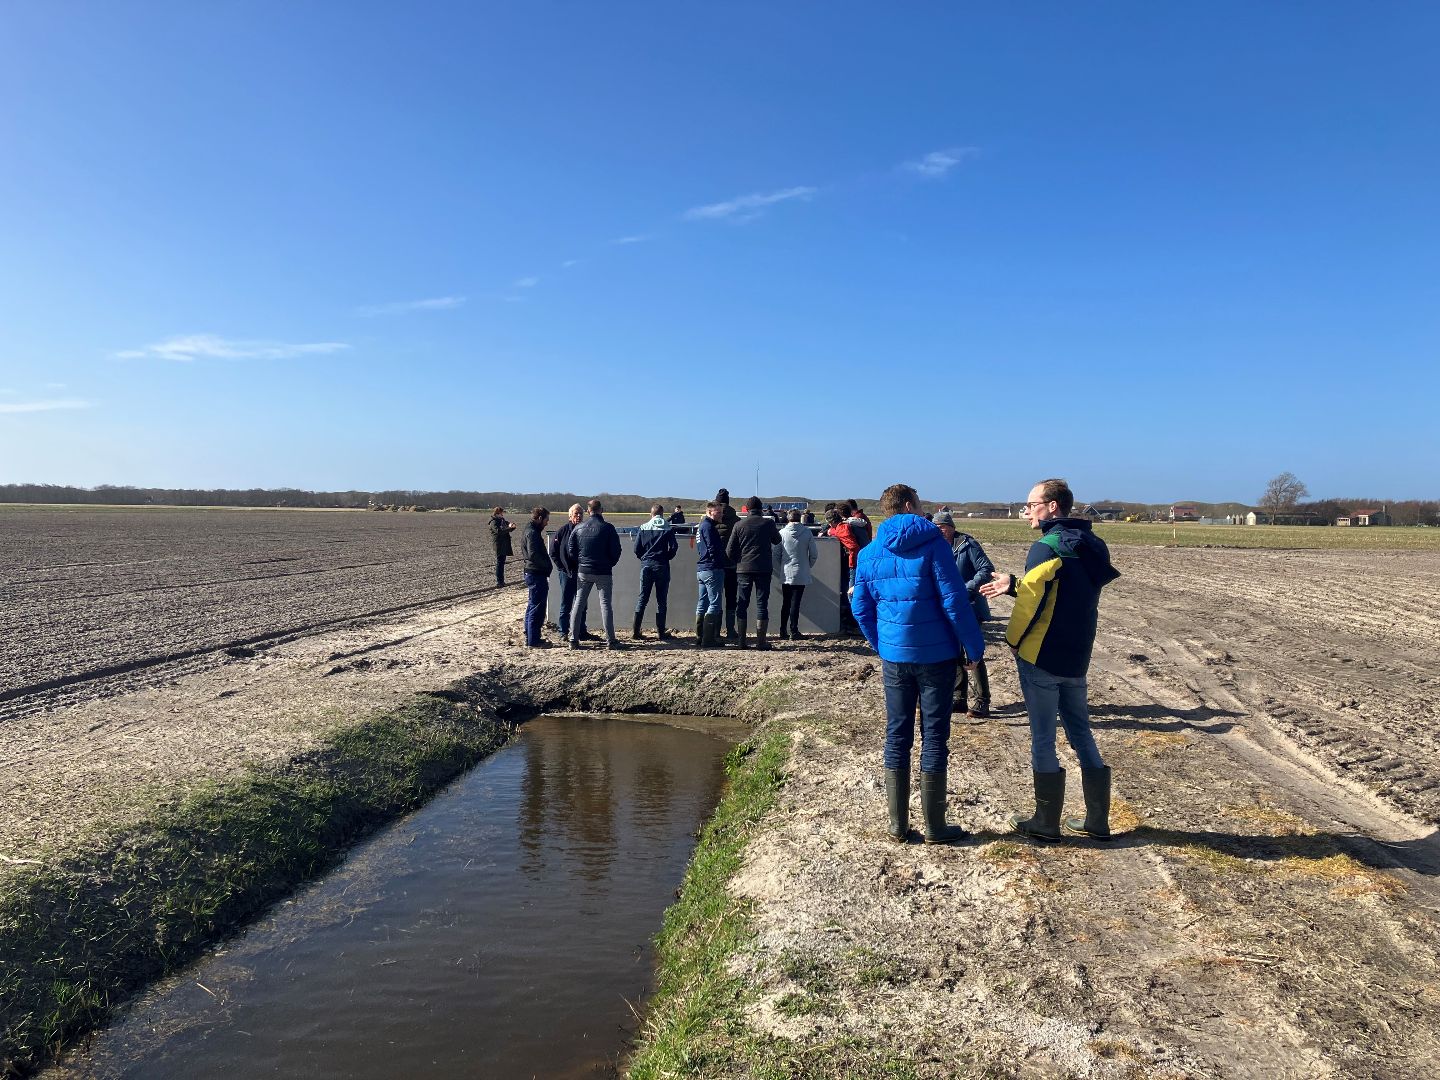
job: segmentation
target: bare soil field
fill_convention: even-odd
[[[696,652],[682,639],[614,652],[521,649],[522,589],[488,590],[482,518],[282,514],[241,543],[211,533],[217,554],[192,539],[210,526],[188,523],[171,537],[144,520],[139,539],[49,521],[19,532],[5,519],[0,543],[30,560],[4,586],[31,614],[7,611],[3,663],[12,711],[0,726],[0,891],[33,865],[57,864],[101,834],[122,833],[157,798],[254,765],[301,758],[324,726],[373,714],[419,691],[453,694],[501,716],[555,708],[738,715],[787,740],[780,804],[755,825],[728,902],[746,918],[750,936],[723,961],[729,997],[706,1001],[682,1038],[688,1064],[669,1073],[702,1076],[990,1076],[1433,1077],[1440,1062],[1440,744],[1439,553],[1399,551],[1274,551],[1116,547],[1121,578],[1105,592],[1090,691],[1098,742],[1115,773],[1117,840],[1037,848],[1008,834],[1006,815],[1029,806],[1028,734],[1012,665],[991,624],[995,719],[954,727],[949,813],[977,835],[952,849],[887,843],[879,758],[884,719],[877,659],[860,643],[809,639],[764,653]],[[162,652],[127,643],[159,636],[174,653],[211,646],[202,665],[152,664],[112,678],[93,673]],[[276,582],[251,565],[269,543],[315,572]],[[74,574],[107,605],[104,620],[65,598]],[[1025,547],[1000,541],[989,550],[1001,570],[1017,567]],[[63,699],[28,687],[86,672]],[[220,590],[206,618],[183,609]],[[244,637],[261,638],[232,657],[222,650]]]

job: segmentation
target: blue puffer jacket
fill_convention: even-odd
[[[918,515],[900,514],[883,521],[876,531],[874,541],[859,552],[851,608],[862,633],[883,660],[900,663],[935,663],[960,657],[962,651],[972,662],[983,658],[984,638],[968,598],[965,581],[960,577],[951,548],[938,528]]]

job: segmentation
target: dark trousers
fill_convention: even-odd
[[[848,590],[853,585],[855,569],[842,562],[842,579],[840,612],[841,616],[841,633],[848,636],[860,636],[860,630],[852,612]]]
[[[756,620],[768,622],[769,615],[768,606],[772,574],[767,574],[738,573],[738,592],[736,610],[737,620],[746,621],[752,590],[756,600]]]
[[[497,550],[495,564],[495,575],[497,586],[503,586],[505,583],[504,577],[505,573],[505,558]]]
[[[635,608],[635,615],[642,616],[647,605],[653,588],[656,601],[656,621],[658,627],[666,625],[668,606],[668,592],[670,581],[670,567],[668,563],[656,565],[642,563],[640,589]]]
[[[725,572],[724,593],[725,598],[724,608],[727,618],[733,617],[737,604],[737,597],[738,583],[736,571],[732,568],[727,568]]]
[[[977,666],[975,704],[988,707],[990,703],[990,689],[986,662],[982,659]],[[955,707],[957,711],[967,711],[969,703],[969,689],[968,672],[962,663],[958,670],[955,694]]]
[[[541,631],[544,621],[549,588],[548,577],[526,571],[524,575],[524,580],[527,587],[527,605],[524,619],[525,639],[527,645],[535,645],[541,642]]]
[[[884,768],[908,771],[914,738],[916,711],[918,704],[922,744],[919,770],[930,773],[945,770],[948,760],[948,740],[950,735],[953,693],[956,682],[957,659],[927,664],[881,661],[886,710],[886,733],[884,753]]]
[[[569,638],[571,612],[578,586],[578,575],[557,570],[560,587],[560,604],[557,619],[557,627],[562,638]],[[582,636],[586,629],[583,611],[579,628]]]
[[[781,625],[793,631],[798,630],[798,623],[802,597],[806,586],[795,584],[782,584],[782,600]]]

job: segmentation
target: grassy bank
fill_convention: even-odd
[[[254,770],[233,781],[209,784],[179,800],[160,805],[144,823],[121,836],[96,838],[91,848],[61,861],[23,869],[0,897],[0,1076],[22,1076],[45,1063],[70,1041],[105,1022],[112,1007],[139,988],[182,965],[227,932],[248,922],[277,899],[332,867],[353,842],[422,803],[442,785],[505,743],[510,728],[465,706],[423,694],[396,710],[326,734],[317,750],[281,769]]]

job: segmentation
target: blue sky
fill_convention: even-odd
[[[11,2],[0,13],[0,480],[190,486],[621,491],[705,496],[720,484],[748,494],[758,461],[763,491],[871,498],[896,479],[943,499],[1019,499],[1037,477],[1066,475],[1081,498],[1255,500],[1271,475],[1290,469],[1317,495],[1437,496],[1440,305],[1440,7],[1405,3],[784,4]]]

